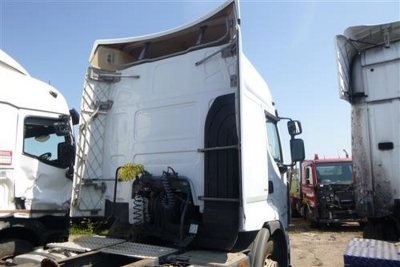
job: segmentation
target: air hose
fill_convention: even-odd
[[[164,171],[163,172],[161,179],[165,194],[163,196],[161,200],[161,204],[163,208],[169,211],[173,209],[175,206],[175,200],[170,180],[171,173]],[[172,175],[176,176],[176,174],[174,170],[170,167],[167,168],[170,170],[172,170],[173,174]]]

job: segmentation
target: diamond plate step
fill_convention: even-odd
[[[58,243],[51,243],[47,244],[47,247],[52,248],[58,248],[65,249],[78,252],[85,252],[94,250],[98,250],[103,248],[121,243],[126,242],[124,239],[117,239],[101,237],[91,236],[82,236],[84,237],[79,237],[73,240],[68,242]]]
[[[101,249],[102,252],[107,253],[128,256],[142,259],[147,258],[156,258],[166,256],[178,252],[178,250],[174,248],[164,247],[144,244],[128,242],[125,242]]]

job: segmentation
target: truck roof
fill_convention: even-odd
[[[306,159],[302,162],[308,162],[323,163],[340,162],[351,162],[352,160],[352,158],[350,157],[348,158],[331,158],[315,159]]]
[[[2,50],[0,48],[0,67],[9,69],[20,73],[27,76],[30,76],[28,72],[16,61],[10,56]]]
[[[377,25],[363,25],[350,27],[345,30],[344,34],[338,35],[335,38],[336,57],[337,69],[338,69],[339,89],[340,98],[349,101],[348,93],[350,90],[351,68],[353,60],[356,56],[364,51],[377,46],[385,47],[389,47],[391,43],[396,42],[400,40],[400,21],[396,21],[394,22]],[[389,58],[388,58],[385,60],[394,60]]]
[[[232,32],[226,32],[228,21],[225,19],[234,7],[239,15],[239,8],[237,2],[230,0],[208,14],[194,21],[175,28],[157,33],[142,36],[122,38],[95,40],[89,59],[91,66],[112,71],[124,69],[133,65],[142,63],[174,55],[181,54],[198,49],[213,45],[224,44],[231,36]],[[101,64],[102,58],[98,58],[101,49],[107,49],[107,60],[109,64]],[[201,34],[201,29],[208,29]]]
[[[391,41],[395,41],[400,39],[400,21],[395,22],[376,25],[367,25],[353,26],[346,29],[343,35],[345,37],[350,41],[357,41],[354,48],[359,51],[363,51],[366,49],[379,45],[388,45]]]
[[[1,76],[0,85],[0,104],[7,104],[19,108],[50,112],[58,114],[69,114],[69,109],[66,101],[63,95],[56,89],[50,85],[32,77],[29,74],[23,67],[12,58],[0,49],[0,78]]]

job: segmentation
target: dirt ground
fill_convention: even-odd
[[[301,218],[291,218],[291,222],[288,230],[290,242],[291,254],[291,265],[294,267],[311,267],[315,266],[334,267],[344,267],[343,254],[350,240],[354,237],[362,238],[362,231],[358,223],[348,223],[340,225],[323,226],[317,229],[311,228],[308,222]],[[72,239],[80,236],[77,235],[72,235]]]
[[[324,226],[318,229],[310,228],[307,222],[301,218],[292,218],[288,231],[290,240],[291,254],[291,262],[293,267],[305,267],[320,266],[337,267],[344,266],[343,258],[343,254],[350,240],[354,237],[362,237],[362,231],[358,224],[359,223],[348,223],[340,225]]]

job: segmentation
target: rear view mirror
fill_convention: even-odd
[[[294,138],[290,140],[290,147],[292,163],[293,162],[303,161],[305,157],[305,152],[304,143],[302,139],[294,139]]]
[[[68,143],[64,142],[58,144],[58,154],[59,166],[63,168],[66,168],[72,166],[74,162],[75,152],[74,146]]]
[[[287,126],[289,135],[292,136],[298,135],[302,133],[302,127],[300,121],[295,120],[291,120],[287,122]]]
[[[69,112],[72,120],[73,125],[77,125],[79,122],[79,113],[73,108],[72,110],[71,108]]]

